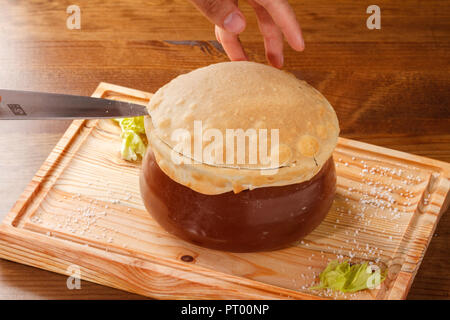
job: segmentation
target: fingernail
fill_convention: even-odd
[[[284,56],[282,55],[276,55],[268,54],[267,57],[268,61],[269,59],[270,64],[276,68],[282,68],[282,67],[284,63]]]
[[[303,51],[305,49],[305,45],[304,40],[302,36],[303,35],[299,35],[300,40],[299,38],[300,48],[299,47],[300,51]]]
[[[279,55],[278,62],[278,66],[277,66],[278,68],[282,68],[284,63],[284,57],[282,54],[280,57]]]
[[[243,31],[245,27],[245,22],[243,18],[241,17],[239,13],[233,12],[226,17],[223,23],[224,25],[224,29],[229,32],[234,33],[239,33]]]

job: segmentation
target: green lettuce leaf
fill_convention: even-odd
[[[120,126],[122,130],[121,137],[122,141],[121,150],[121,157],[128,161],[136,161],[139,157],[143,157],[145,153],[146,149],[146,145],[144,121],[144,117],[142,116],[140,117],[114,119]]]
[[[115,119],[119,124],[123,132],[124,131],[132,131],[138,134],[145,134],[144,119],[143,115],[139,117],[126,118],[116,119]]]
[[[354,264],[350,265],[348,261],[340,263],[336,260],[329,263],[325,269],[319,276],[320,282],[318,286],[311,287],[311,289],[331,289],[337,291],[354,293],[352,292],[368,289],[374,289],[384,281],[386,272],[382,272],[379,268],[374,269],[366,262],[359,264]]]

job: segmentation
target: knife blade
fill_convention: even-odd
[[[147,108],[142,105],[119,101],[106,99],[72,95],[38,92],[10,90],[0,89],[0,120],[26,120],[49,119],[87,119],[110,118],[118,118],[148,115]]]

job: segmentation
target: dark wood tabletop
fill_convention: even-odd
[[[307,49],[301,54],[285,46],[285,67],[320,90],[334,106],[340,120],[341,136],[449,162],[450,151],[450,0],[417,0],[392,1],[380,0],[376,2],[381,9],[381,29],[369,30],[366,25],[368,7],[373,1],[290,0],[302,27]],[[90,95],[101,81],[153,92],[177,75],[209,64],[228,60],[222,48],[215,40],[213,26],[185,0],[118,0],[114,1],[80,0],[76,2],[81,10],[81,30],[69,30],[66,25],[68,1],[31,0],[27,1],[0,0],[0,88]],[[0,121],[0,220],[6,214],[68,126],[70,121]],[[68,290],[64,276],[0,259],[0,299],[139,299],[143,297],[83,281],[81,290]],[[442,217],[410,291],[408,299],[448,299],[450,292],[450,217],[448,209]],[[265,63],[264,47],[251,6],[240,0],[242,9],[247,18],[247,27],[241,37],[250,59]]]

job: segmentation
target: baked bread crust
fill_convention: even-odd
[[[231,191],[238,192],[246,189],[293,184],[309,180],[320,171],[323,165],[330,157],[336,145],[339,132],[339,125],[335,111],[323,95],[304,81],[298,79],[292,74],[259,63],[239,61],[214,64],[177,77],[161,88],[154,94],[148,106],[150,117],[145,122],[149,144],[162,171],[172,179],[198,192],[206,194],[218,194]],[[231,151],[224,142],[221,157],[219,151],[210,157],[205,157],[203,153],[185,152],[196,148],[191,138],[184,149],[179,148],[180,141],[175,139],[173,133],[181,128],[194,137],[194,121],[201,121],[203,130],[213,129],[219,130],[225,138],[227,129],[241,129],[245,131],[249,129],[267,129],[267,137],[268,147],[276,145],[271,139],[270,130],[278,129],[279,137],[279,151],[276,155],[277,161],[265,162],[258,156],[255,162],[250,162],[250,147],[244,148],[246,163],[238,163],[236,151],[233,162],[226,163],[226,155]],[[211,141],[203,138],[202,145],[203,151]],[[177,154],[177,161],[174,160],[173,154]]]

